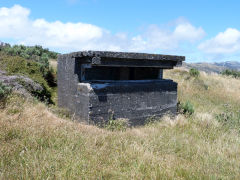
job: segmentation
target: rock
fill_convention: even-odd
[[[43,87],[42,86],[31,79],[25,76],[19,75],[7,75],[5,71],[0,70],[0,82],[1,82],[5,85],[11,87],[13,91],[24,96],[25,97],[32,97],[32,93],[36,92],[40,92],[43,91]]]

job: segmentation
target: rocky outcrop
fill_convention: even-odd
[[[4,83],[3,84],[12,88],[12,91],[22,95],[25,97],[31,97],[34,92],[39,92],[43,91],[43,87],[42,86],[31,79],[25,76],[19,75],[7,75],[5,71],[0,70],[0,82]]]

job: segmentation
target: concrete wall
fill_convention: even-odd
[[[77,67],[78,65],[75,59],[76,58],[71,58],[71,56],[59,56],[58,59],[58,71],[57,75],[58,83],[58,105],[61,107],[69,109],[72,113],[76,113],[78,111],[76,98],[77,100],[77,86],[79,82],[79,75],[81,70],[82,69]]]
[[[176,114],[177,108],[177,83],[170,80],[160,80],[156,81],[147,81],[137,82],[124,83],[126,82],[118,83],[96,84],[83,83],[79,83],[78,88],[79,92],[78,101],[89,105],[89,111],[87,107],[80,103],[79,112],[81,117],[87,121],[92,124],[101,124],[105,122],[113,115],[114,118],[125,118],[129,119],[130,125],[140,125],[144,124],[146,119],[155,116],[159,117],[167,112],[172,114]],[[90,113],[81,112],[83,107]]]
[[[90,124],[101,124],[107,121],[112,114],[114,118],[125,118],[129,119],[131,125],[139,125],[143,124],[147,118],[154,116],[162,116],[164,113],[169,112],[176,115],[177,107],[177,84],[171,80],[161,80],[162,71],[157,72],[153,72],[154,77],[159,79],[152,80],[114,81],[91,81],[89,82],[83,79],[83,74],[82,65],[78,59],[73,57],[70,55],[63,55],[58,57],[58,102],[59,106],[69,109],[73,113],[74,113],[78,120],[86,122]],[[130,71],[118,71],[123,73],[119,75],[121,79],[128,79],[124,73]],[[145,78],[140,75],[140,79]],[[98,70],[102,68],[95,68]]]

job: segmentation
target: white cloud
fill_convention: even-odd
[[[27,36],[27,25],[29,24],[29,20],[28,17],[30,13],[30,11],[29,10],[18,5],[16,5],[11,8],[0,8],[0,37],[11,37],[17,39],[23,38],[23,37]]]
[[[66,52],[80,50],[102,50],[125,51],[140,51],[149,52],[173,50],[178,48],[181,43],[192,43],[202,38],[206,32],[200,27],[195,27],[188,22],[185,21],[179,22],[174,26],[172,30],[168,28],[159,28],[158,26],[154,25],[149,26],[146,31],[133,37],[128,37],[126,33],[121,33],[113,34],[109,31],[95,25],[78,22],[79,23],[72,23],[70,22],[64,23],[60,21],[50,22],[44,19],[30,19],[30,10],[19,5],[15,5],[10,8],[0,8],[0,38],[9,38],[13,40],[17,43],[20,43],[28,45],[32,45],[39,44],[62,52]]]
[[[174,29],[175,30],[171,31],[167,28],[159,28],[158,26],[154,25],[149,26],[148,29],[145,34],[136,36],[137,37],[132,38],[133,43],[132,45],[132,49],[143,50],[149,50],[149,51],[158,49],[165,50],[169,50],[178,48],[180,43],[185,42],[193,43],[202,38],[205,34],[204,30],[201,27],[197,28],[192,25],[188,22],[182,22],[176,24]]]
[[[190,24],[191,23],[185,22],[187,23],[178,24],[173,33],[174,38],[181,40],[187,40],[191,42],[195,42],[194,41],[202,39],[205,34],[204,30],[201,27],[197,28]]]
[[[16,5],[11,8],[0,8],[0,38],[11,38],[17,40],[17,43],[21,43],[30,45],[39,44],[50,47],[55,48],[62,48],[71,49],[71,46],[82,48],[83,44],[86,44],[91,41],[102,37],[104,30],[96,26],[90,24],[78,23],[63,23],[59,21],[53,22],[48,22],[44,19],[40,19],[32,20],[29,18],[30,10],[29,10],[18,5]]]
[[[227,54],[235,53],[239,51],[240,51],[240,31],[236,30],[238,29],[229,28],[222,32],[221,32],[218,34],[213,38],[205,41],[198,46],[199,49],[207,53],[212,54],[220,54],[218,55],[224,54],[222,55]]]

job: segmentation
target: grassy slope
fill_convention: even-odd
[[[227,114],[229,110],[234,114],[239,111],[240,103],[240,80],[214,75],[201,74],[200,79],[189,78],[188,73],[181,70],[174,70],[165,72],[165,78],[172,78],[179,83],[179,101],[185,101],[189,100],[194,104],[196,112],[192,117],[185,117],[179,114],[174,121],[165,116],[162,121],[143,127],[128,129],[124,132],[117,131],[113,132],[91,126],[83,125],[57,117],[43,104],[35,102],[25,102],[17,97],[12,97],[6,109],[0,111],[0,179],[14,179],[18,178],[29,179],[45,179],[50,178],[77,179],[81,178],[94,179],[137,179],[216,179],[238,179],[240,176],[239,161],[240,146],[239,125],[237,121],[230,126],[225,126],[230,123],[227,115],[225,125],[214,118],[218,114]]]

